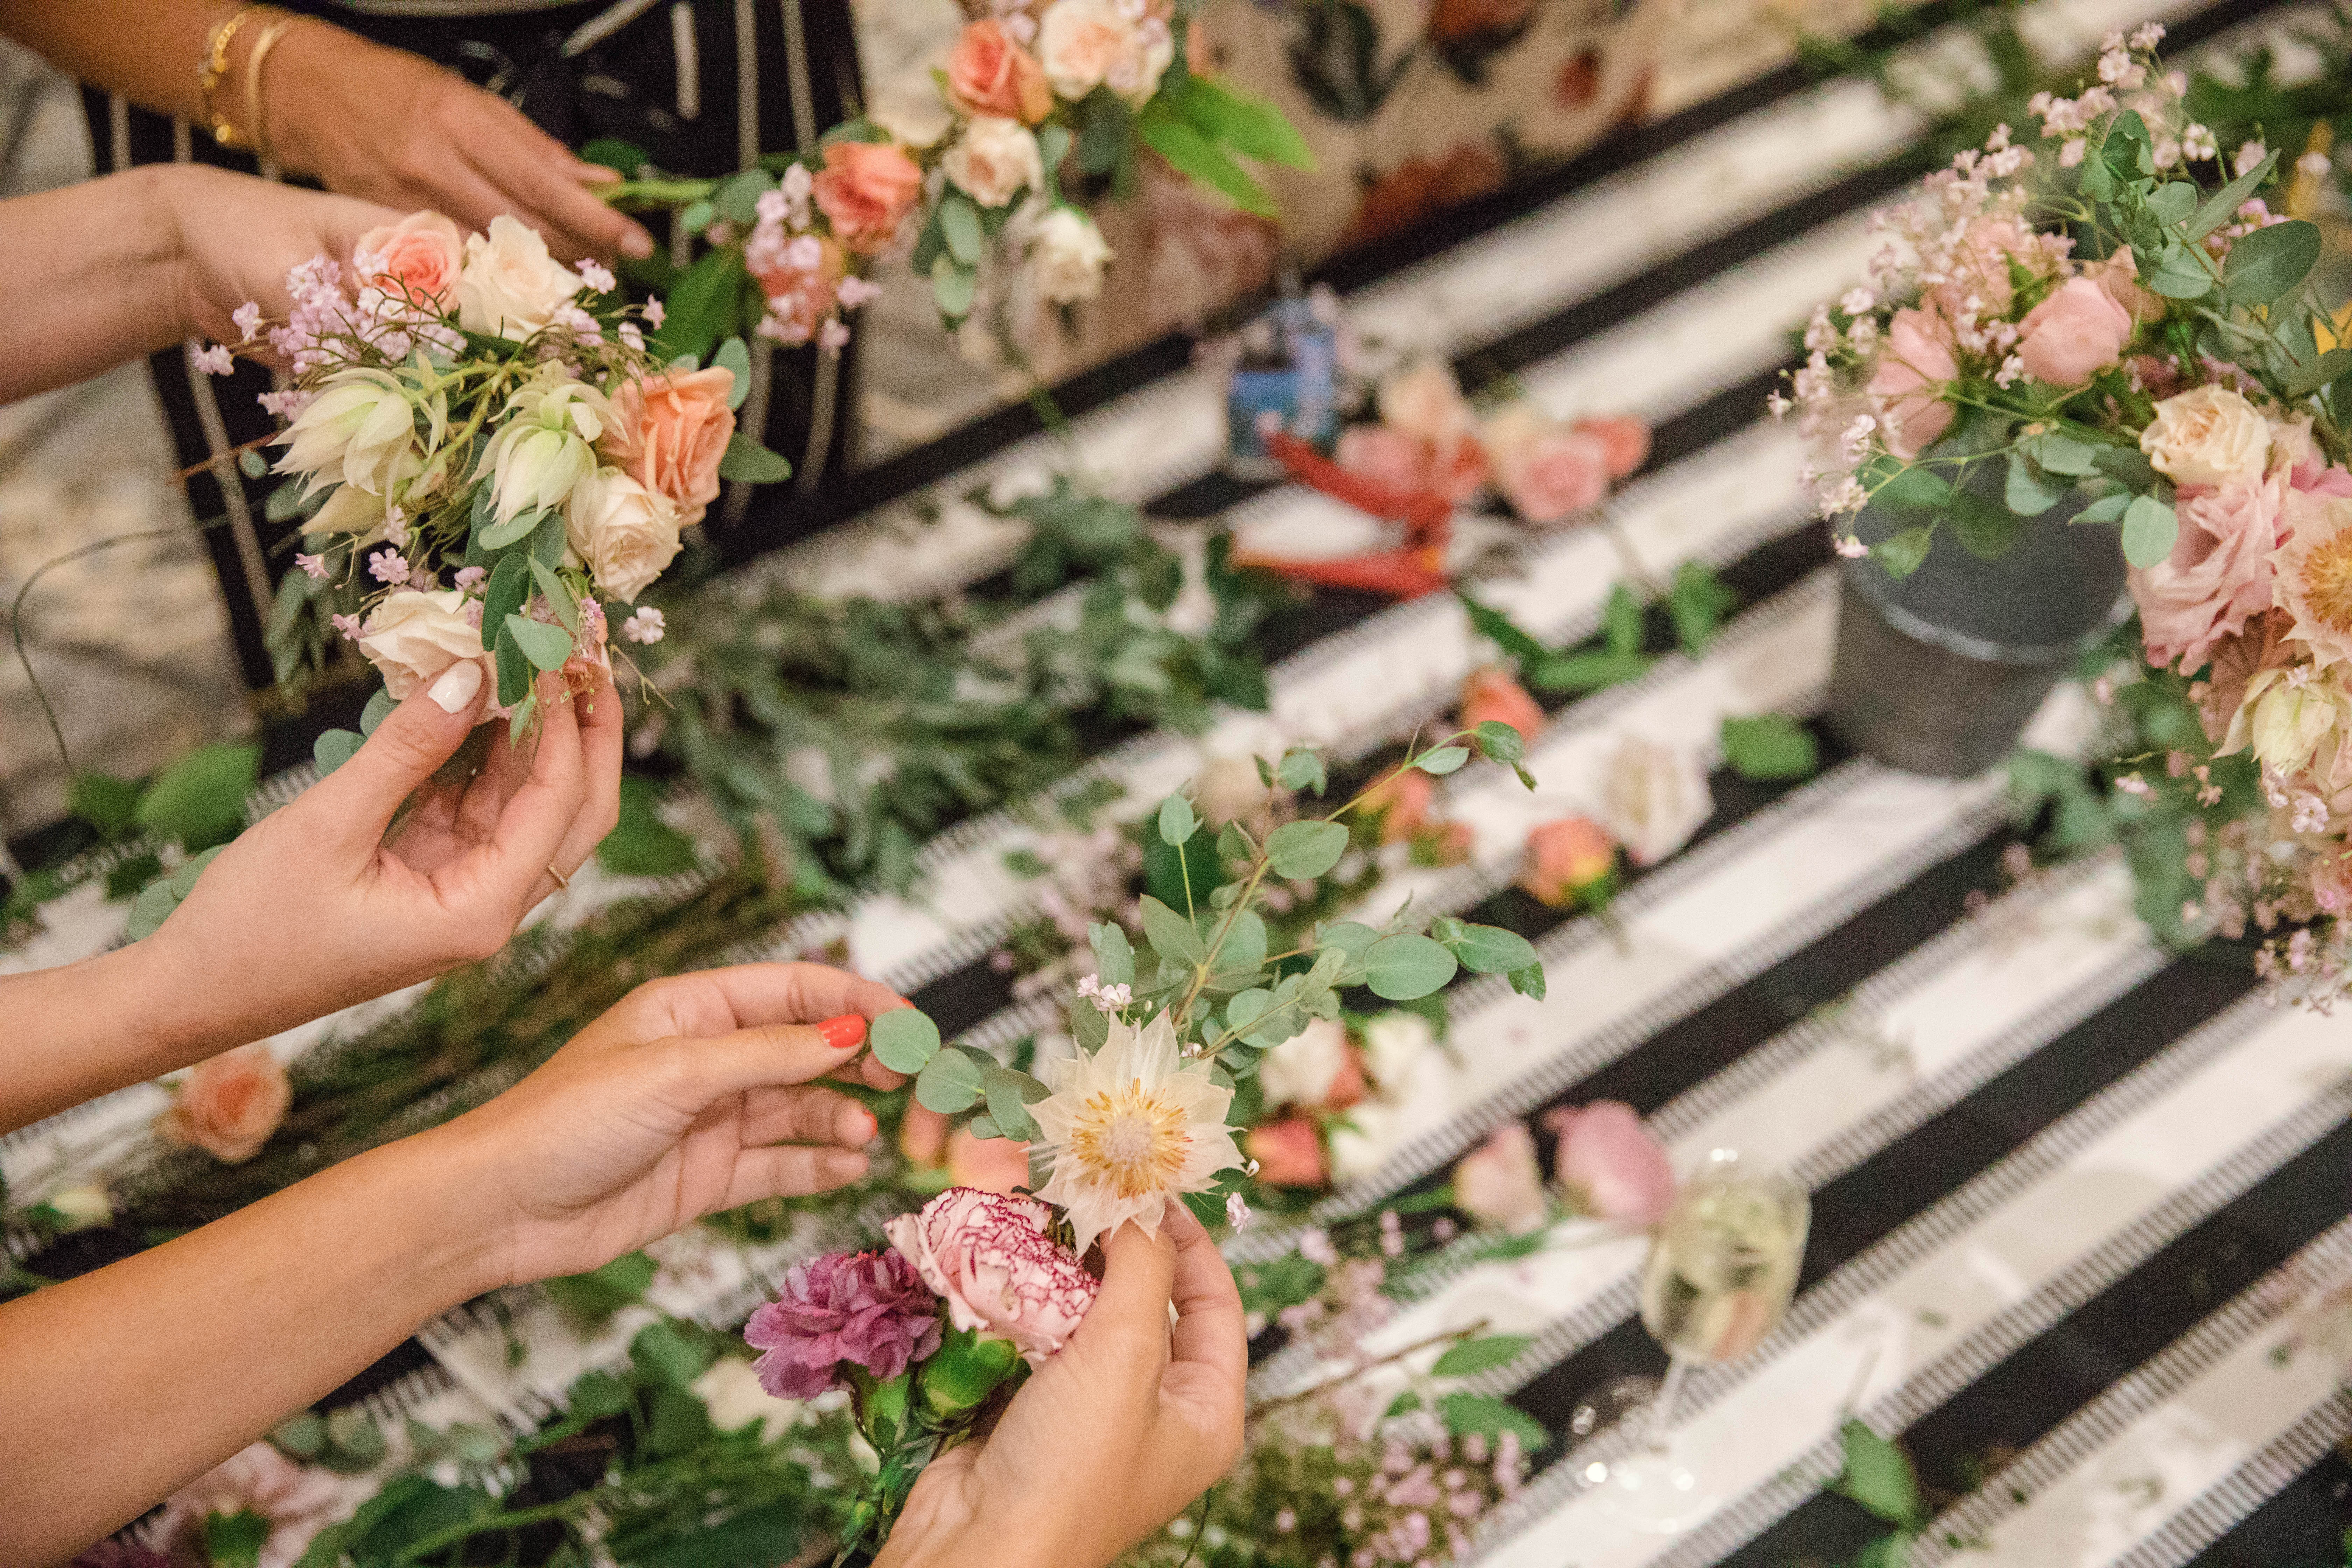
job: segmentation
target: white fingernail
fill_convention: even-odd
[[[478,662],[467,659],[452,666],[436,679],[429,689],[429,696],[448,713],[457,714],[471,707],[482,685],[483,672]]]

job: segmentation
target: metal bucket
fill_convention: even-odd
[[[1843,560],[1843,595],[1828,715],[1830,725],[1844,742],[1892,768],[1932,776],[1960,777],[1979,773],[2004,757],[2059,678],[2132,611],[2118,534],[2110,525],[2072,526],[2068,520],[2085,503],[2070,499],[2024,524],[2012,548],[1990,560],[1967,550],[1949,523],[1938,529],[1928,555],[1916,573],[1898,583],[1873,560]],[[1857,532],[1873,542],[1896,531],[1897,523],[1864,511]]]

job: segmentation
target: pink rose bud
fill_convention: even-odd
[[[1528,840],[1524,868],[1517,885],[1536,900],[1556,909],[1569,907],[1581,895],[1603,883],[1615,868],[1615,845],[1600,826],[1581,816],[1558,820],[1537,827]]]
[[[2106,289],[2086,278],[2069,279],[2027,314],[2021,322],[2018,353],[2029,375],[2049,385],[2064,388],[2081,386],[2100,370],[2116,363],[2136,330],[2133,316]]]
[[[256,1043],[217,1055],[198,1064],[179,1085],[173,1103],[158,1121],[157,1131],[169,1142],[202,1150],[226,1163],[242,1163],[257,1155],[283,1120],[292,1100],[290,1083],[284,1068],[264,1046]]]
[[[1275,1186],[1314,1187],[1326,1184],[1327,1169],[1323,1147],[1315,1125],[1306,1119],[1294,1117],[1258,1126],[1248,1132],[1244,1141],[1244,1152],[1259,1163],[1257,1180]]]
[[[1501,721],[1517,731],[1524,740],[1533,742],[1547,721],[1543,710],[1528,692],[1502,669],[1491,667],[1474,672],[1464,683],[1458,726],[1467,731],[1486,721]]]
[[[1958,378],[1958,367],[1950,346],[1950,331],[1944,319],[1932,309],[1906,309],[1895,312],[1866,391],[1879,401],[1888,446],[1895,455],[1908,461],[1943,435],[1955,417],[1955,408],[1937,396],[1940,385]]]
[[[1542,1225],[1549,1213],[1532,1136],[1524,1123],[1513,1120],[1499,1127],[1481,1147],[1460,1159],[1453,1174],[1454,1205],[1482,1224],[1517,1234],[1529,1233]]]
[[[1545,1113],[1542,1123],[1559,1139],[1554,1167],[1556,1181],[1576,1199],[1580,1210],[1597,1218],[1644,1226],[1655,1224],[1671,1206],[1676,1193],[1675,1178],[1666,1154],[1631,1107],[1617,1101],[1598,1101],[1582,1108],[1560,1107]]]

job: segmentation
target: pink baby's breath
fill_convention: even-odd
[[[574,270],[593,291],[600,294],[610,292],[616,287],[616,279],[610,270],[593,259],[583,259],[574,265]]]
[[[296,566],[314,580],[323,580],[327,574],[322,555],[299,552],[293,557]]]
[[[369,561],[369,573],[372,577],[389,585],[397,585],[408,582],[411,573],[409,563],[397,550],[384,550],[373,554]]]
[[[191,362],[197,370],[205,374],[216,376],[226,376],[231,374],[235,369],[233,357],[228,348],[214,342],[197,350],[191,355]]]
[[[470,591],[479,586],[486,580],[488,574],[486,569],[478,565],[459,568],[453,578],[454,585],[461,591]]]
[[[625,620],[622,626],[623,636],[629,641],[643,645],[657,644],[666,635],[666,626],[662,611],[649,606],[638,609]]]
[[[251,341],[258,331],[262,317],[261,308],[257,301],[247,301],[232,312],[231,319],[244,341]]]

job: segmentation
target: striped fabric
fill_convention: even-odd
[[[1863,270],[1865,213],[1916,174],[1885,163],[1918,127],[1864,86],[1786,81],[1662,127],[1642,159],[1350,296],[1369,329],[1443,345],[1482,380],[1504,370],[1556,413],[1641,412],[1656,422],[1657,458],[1595,525],[1546,536],[1482,594],[1547,638],[1589,636],[1628,551],[1654,575],[1707,562],[1746,605],[1700,658],[1664,658],[1641,681],[1560,707],[1530,749],[1538,795],[1477,767],[1445,780],[1447,813],[1477,830],[1472,862],[1392,878],[1374,899],[1507,924],[1538,942],[1549,975],[1543,1003],[1475,978],[1450,991],[1453,1050],[1430,1054],[1313,1221],[1360,1215],[1443,1181],[1452,1163],[1505,1121],[1603,1097],[1631,1101],[1682,1163],[1734,1145],[1781,1163],[1812,1194],[1814,1221],[1789,1321],[1751,1357],[1692,1377],[1682,1440],[1729,1481],[1724,1504],[1681,1538],[1636,1535],[1607,1517],[1586,1478],[1622,1436],[1568,1437],[1579,1398],[1618,1375],[1664,1365],[1635,1314],[1643,1240],[1597,1228],[1513,1262],[1444,1262],[1364,1348],[1374,1354],[1480,1321],[1530,1343],[1471,1386],[1516,1402],[1555,1435],[1527,1491],[1491,1520],[1475,1556],[1496,1568],[1678,1568],[1846,1561],[1882,1528],[1826,1490],[1849,1414],[1910,1449],[1937,1512],[1910,1560],[2080,1568],[2340,1562],[2352,1308],[2331,1317],[2330,1289],[2352,1275],[2352,1026],[2264,1005],[2245,970],[2157,948],[2133,916],[2128,872],[2109,855],[2004,884],[2001,852],[2012,836],[2000,780],[1926,781],[1849,755],[1817,724],[1824,771],[1793,786],[1713,775],[1718,810],[1688,849],[1629,880],[1610,928],[1542,910],[1510,889],[1517,848],[1533,822],[1596,806],[1604,763],[1628,736],[1707,748],[1724,716],[1774,710],[1813,723],[1827,679],[1836,604],[1833,567],[1799,495],[1795,440],[1758,417],[1804,312]],[[1206,737],[1143,734],[1094,761],[1139,812],[1215,757],[1305,739],[1360,757],[1440,713],[1482,652],[1457,605],[1324,609],[1275,653],[1270,714],[1226,713]],[[1034,895],[1003,864],[1037,834],[1025,809],[964,822],[924,847],[927,898],[875,900],[746,942],[747,958],[838,941],[970,1044],[1000,1050],[1050,1021],[984,961]],[[939,482],[943,496],[1076,463],[1161,514],[1260,531],[1311,529],[1329,503],[1292,487],[1246,493],[1209,475],[1219,432],[1213,385],[1181,371],[1080,417],[1071,442],[1020,441]],[[586,1339],[541,1294],[521,1289],[435,1322],[366,1402],[379,1415],[537,1423],[582,1372],[617,1362],[644,1317],[632,1308]],[[922,552],[908,552],[903,508],[852,522],[737,574],[847,591],[938,592],[996,570],[1015,541],[978,510],[950,503]],[[783,1266],[878,1221],[877,1204],[780,1246],[740,1249],[694,1231],[662,1245],[656,1306],[720,1325],[739,1321]],[[2056,0],[2035,8],[2035,37],[2073,49],[2155,13],[2184,41],[2245,46],[2296,15],[2260,5]],[[0,1142],[9,1180],[133,1161],[153,1100],[136,1091]],[[1336,1372],[1295,1345],[1257,1361],[1252,1395],[1276,1398]],[[2035,721],[2034,744],[2079,745],[2092,713],[2085,693],[2063,688]],[[1264,1223],[1227,1245],[1236,1264],[1282,1256],[1304,1226]],[[627,889],[585,877],[555,918],[572,921]]]

